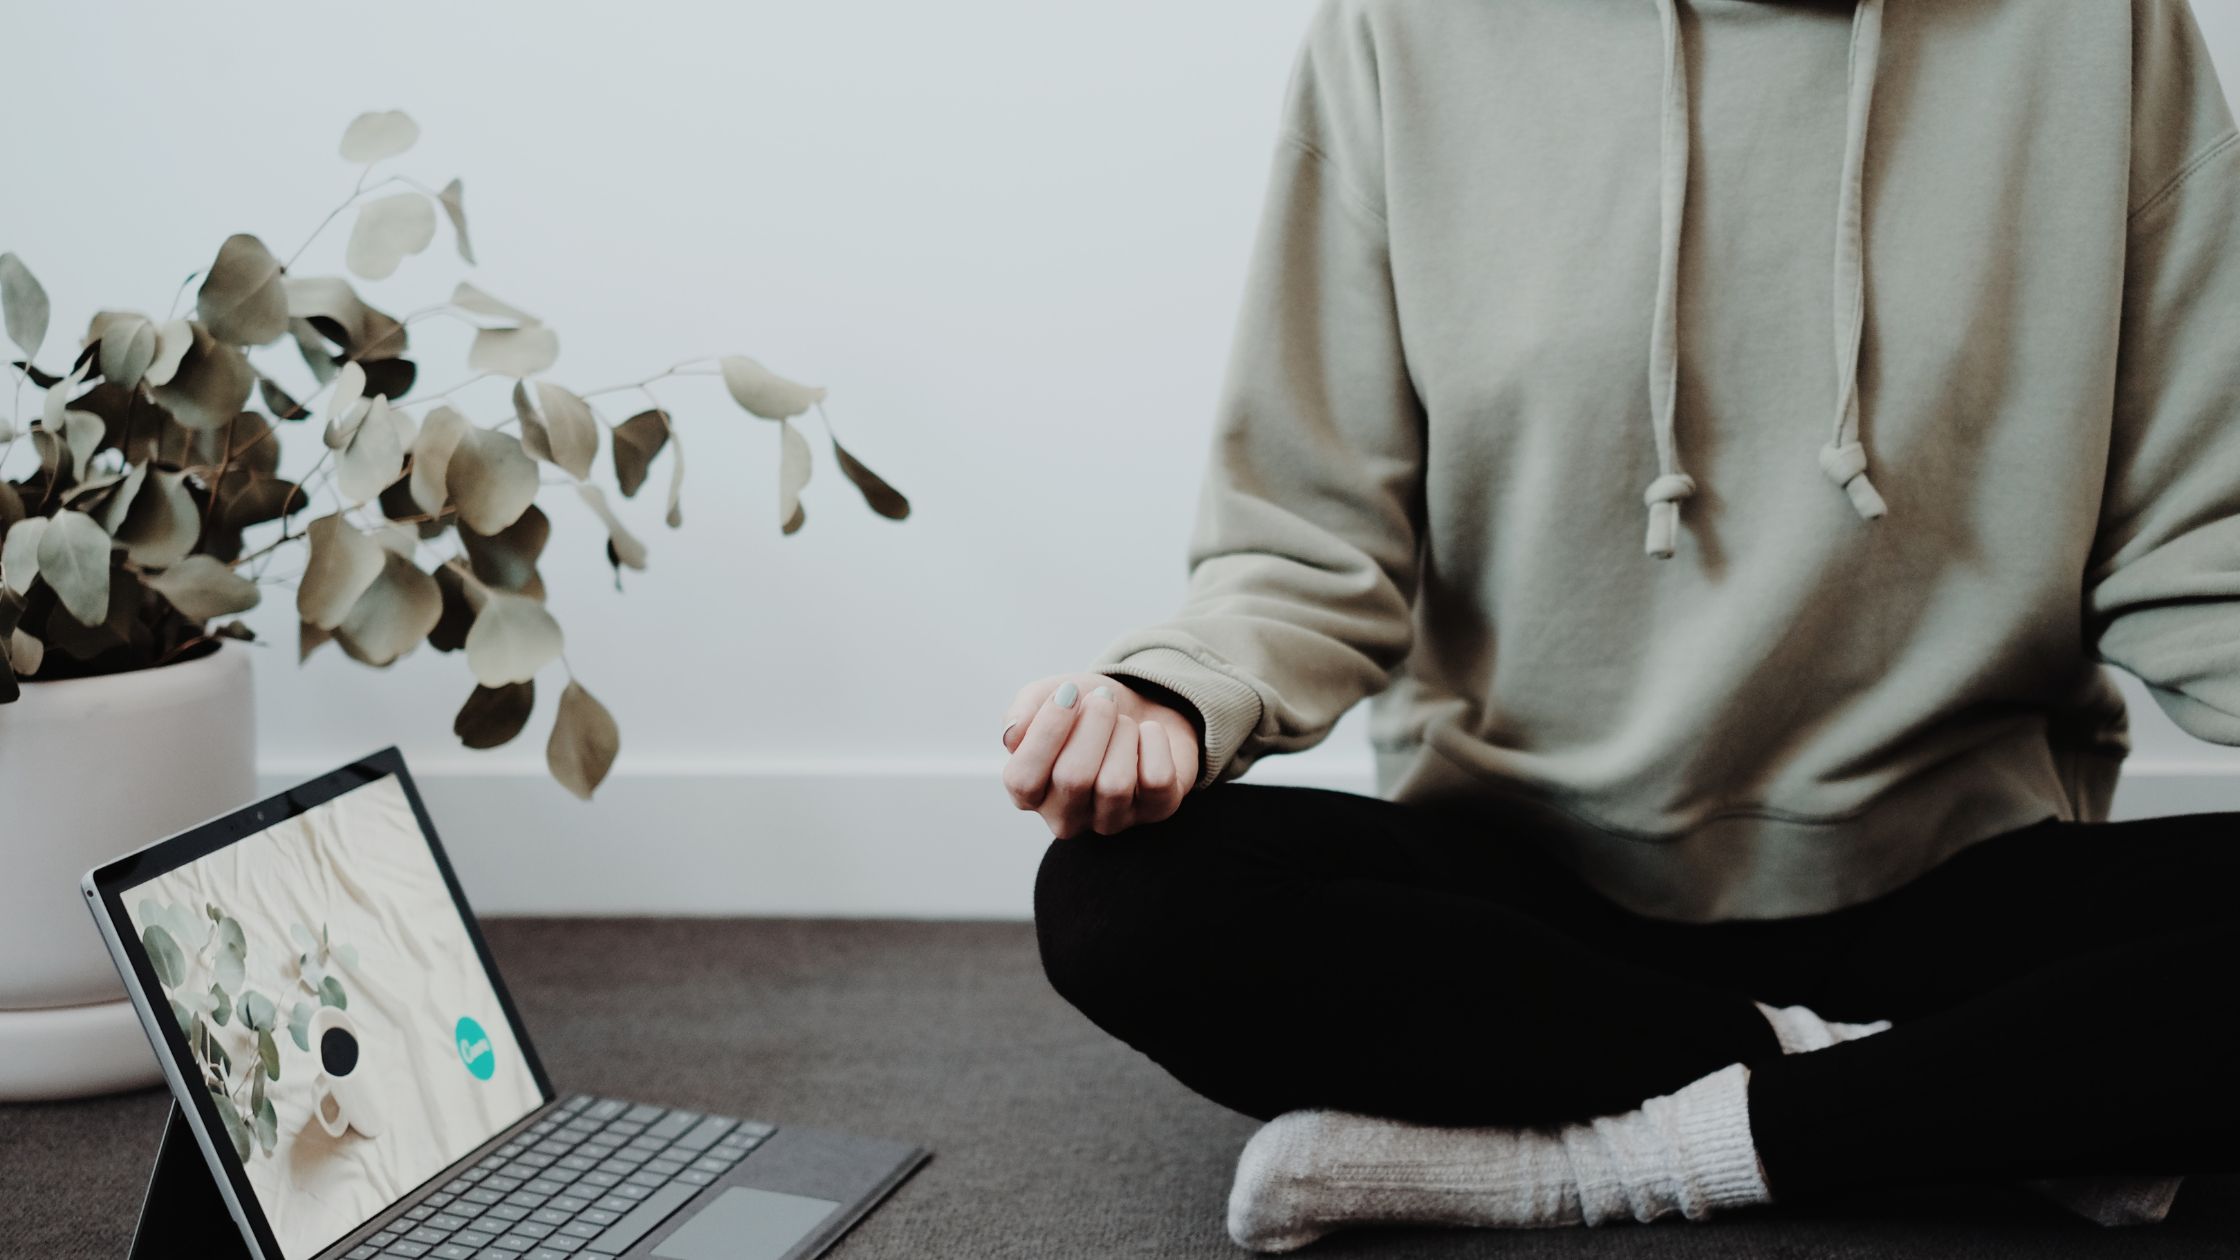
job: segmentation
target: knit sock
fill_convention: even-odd
[[[1736,1062],[1628,1112],[1555,1127],[1438,1127],[1330,1110],[1292,1111],[1268,1123],[1246,1144],[1227,1209],[1230,1234],[1239,1244],[1258,1252],[1290,1252],[1346,1225],[1417,1224],[1514,1228],[1648,1221],[1675,1214],[1697,1221],[1720,1209],[1769,1201],[1749,1129],[1746,1066]]]
[[[2159,1223],[2168,1215],[2183,1179],[2178,1176],[2081,1176],[2024,1180],[2019,1184],[2102,1226],[2124,1226]],[[1785,1054],[1808,1052],[1891,1028],[1888,1019],[1865,1024],[1828,1022],[1803,1005],[1775,1008],[1759,1002],[1755,1004],[1772,1026]]]

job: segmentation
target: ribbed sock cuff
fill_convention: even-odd
[[[1682,1209],[1688,1217],[1698,1219],[1715,1209],[1766,1203],[1771,1195],[1760,1169],[1748,1111],[1748,1067],[1738,1062],[1698,1079],[1673,1094],[1684,1176]]]

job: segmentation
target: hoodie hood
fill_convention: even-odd
[[[1863,226],[1865,153],[1880,54],[1883,0],[1857,0],[1850,41],[1848,100],[1840,191],[1835,213],[1833,344],[1837,378],[1837,405],[1829,441],[1819,451],[1819,466],[1827,478],[1844,492],[1862,520],[1884,516],[1887,507],[1867,475],[1867,457],[1859,435],[1859,369],[1866,310]],[[1674,556],[1681,502],[1694,494],[1698,484],[1683,468],[1678,449],[1679,341],[1679,275],[1690,169],[1691,112],[1685,48],[1677,0],[1656,0],[1661,14],[1665,56],[1661,152],[1661,227],[1657,295],[1649,359],[1651,417],[1659,471],[1643,492],[1649,513],[1645,550],[1659,559]]]

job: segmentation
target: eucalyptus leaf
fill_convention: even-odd
[[[275,1027],[276,1009],[271,999],[261,992],[252,990],[242,994],[237,1004],[242,1023],[249,1028],[260,1031],[267,1031]]]
[[[186,471],[157,471],[147,479],[147,486],[133,499],[131,507],[116,532],[116,540],[125,545],[128,558],[135,564],[147,569],[165,569],[182,561],[191,553],[201,532],[201,514],[188,488]]]
[[[428,644],[440,653],[463,650],[466,635],[471,628],[476,611],[468,599],[460,567],[454,561],[440,566],[433,573],[442,599],[442,614],[428,636]]]
[[[256,584],[234,572],[228,565],[208,555],[189,556],[161,573],[144,579],[146,585],[161,595],[187,619],[201,623],[254,608],[260,602],[260,591]]]
[[[758,417],[774,420],[783,420],[803,413],[825,398],[827,392],[823,388],[802,385],[777,375],[753,359],[742,356],[725,356],[719,364],[727,390],[740,406]]]
[[[477,686],[454,719],[454,732],[466,748],[483,750],[500,747],[515,738],[525,726],[534,709],[534,681],[525,681],[496,688]]]
[[[269,1096],[264,1095],[260,1087],[255,1109],[255,1133],[258,1143],[268,1157],[275,1152],[278,1132],[278,1119],[273,1103]],[[277,1080],[277,1067],[271,1071]]]
[[[66,411],[91,365],[87,363],[79,363],[63,378],[47,388],[43,396],[41,424],[48,430],[59,433],[64,427]]]
[[[352,120],[340,144],[340,154],[347,162],[368,164],[400,155],[415,145],[420,133],[417,123],[401,110],[364,112]]]
[[[490,294],[469,282],[461,281],[456,285],[450,300],[452,305],[470,313],[506,321],[515,326],[530,326],[542,323],[539,318]]]
[[[447,405],[439,405],[430,411],[415,443],[409,485],[411,499],[421,512],[434,516],[442,513],[449,499],[447,480],[449,465],[455,450],[473,426],[462,413]]]
[[[220,985],[214,984],[210,991],[213,1004],[212,1020],[218,1026],[224,1027],[230,1018],[233,1010],[233,1002],[229,992]]]
[[[246,1164],[251,1154],[251,1132],[234,1101],[220,1090],[213,1088],[210,1092],[237,1159]]]
[[[93,518],[79,511],[64,509],[54,515],[39,542],[37,560],[40,575],[55,592],[66,612],[82,626],[99,626],[106,620],[110,604],[110,538]]]
[[[166,385],[173,380],[193,345],[193,325],[183,318],[165,321],[156,326],[156,348],[154,356],[142,376],[143,382],[151,388]]]
[[[365,400],[366,373],[362,364],[353,361],[343,366],[334,378],[324,409],[327,420],[324,442],[331,451],[343,449],[370,408],[370,403]]]
[[[614,428],[612,442],[612,455],[619,489],[625,498],[634,497],[646,479],[651,465],[668,443],[670,436],[669,416],[661,409],[652,409],[635,414]]]
[[[212,959],[212,970],[218,986],[228,991],[238,989],[244,979],[244,959],[241,954],[225,949],[219,949]]]
[[[405,324],[366,303],[346,279],[339,277],[289,277],[285,283],[289,315],[306,323],[320,336],[335,343],[349,361],[392,359],[407,353],[409,340]]]
[[[345,503],[356,505],[372,500],[402,475],[406,453],[386,398],[376,395],[368,401],[366,411],[337,458],[335,487]]]
[[[162,926],[152,924],[144,927],[141,936],[143,947],[160,983],[167,989],[173,989],[183,983],[186,969],[185,956],[168,930]]]
[[[518,522],[534,501],[539,481],[536,467],[519,440],[504,432],[470,426],[459,438],[448,458],[444,475],[448,492],[467,528],[485,536],[498,535]]]
[[[547,432],[552,461],[580,481],[588,477],[599,446],[599,424],[589,404],[571,391],[549,382],[539,381],[536,385],[536,401]]]
[[[500,687],[530,680],[539,669],[559,658],[565,643],[560,626],[542,604],[526,596],[493,590],[489,593],[464,641],[469,665],[481,686]]]
[[[280,1079],[280,1063],[278,1047],[269,1026],[260,1026],[257,1033],[257,1046],[259,1058],[265,1077],[272,1080]]]
[[[671,440],[672,455],[671,474],[667,495],[665,519],[667,525],[672,529],[681,527],[683,520],[681,509],[681,493],[685,472],[685,458],[681,442]]]
[[[0,541],[0,586],[18,595],[27,594],[39,572],[39,548],[50,521],[45,517],[29,517],[14,524]]]
[[[557,360],[559,349],[557,333],[539,324],[524,327],[483,329],[477,332],[470,347],[468,365],[475,372],[515,378],[528,378],[550,369]]]
[[[5,655],[12,672],[19,677],[28,678],[37,674],[44,663],[45,649],[43,641],[19,627],[5,635]]]
[[[100,447],[106,428],[105,422],[96,414],[79,410],[71,410],[65,413],[62,432],[71,461],[73,479],[82,481],[86,478],[89,462]]]
[[[433,239],[436,225],[434,209],[426,196],[417,192],[405,192],[375,199],[362,205],[345,250],[345,264],[351,272],[365,279],[383,279],[393,274],[404,257],[421,253]]]
[[[806,514],[799,497],[811,475],[811,454],[806,440],[789,421],[779,420],[781,438],[779,504],[781,526],[784,533],[790,534],[798,530]]]
[[[263,345],[286,334],[289,311],[288,295],[282,281],[282,264],[254,235],[236,234],[224,241],[197,294],[197,316],[214,338],[238,345]]]
[[[14,253],[0,253],[0,317],[11,340],[22,349],[27,358],[35,358],[47,332],[50,314],[49,301],[43,288],[22,261]]]
[[[331,975],[323,977],[319,990],[319,995],[323,1005],[343,1009],[348,1008],[347,996],[337,978]]]
[[[307,529],[310,549],[305,571],[298,588],[298,613],[304,622],[322,631],[331,631],[343,622],[360,596],[382,574],[387,553],[373,540],[343,519],[338,513],[314,520]]]
[[[259,392],[267,408],[280,420],[295,421],[306,419],[311,413],[282,387],[269,378],[260,378],[258,385]]]
[[[308,1025],[313,1013],[312,1007],[307,1003],[298,1001],[289,1016],[288,1030],[299,1049],[308,1051]]]
[[[578,494],[605,526],[609,535],[609,554],[617,566],[643,571],[646,566],[646,550],[643,544],[628,530],[611,509],[600,487],[586,483],[576,486]]]
[[[247,949],[246,936],[241,924],[235,918],[220,915],[211,930],[213,940],[219,949],[245,956]]]
[[[556,780],[578,797],[588,801],[608,774],[619,750],[619,730],[610,712],[585,689],[571,679],[563,693],[547,750],[548,768]]]
[[[198,323],[189,326],[189,342],[174,372],[151,390],[155,401],[168,410],[181,426],[195,430],[219,428],[233,419],[245,405],[255,387],[257,375],[239,348],[214,338],[207,329]],[[153,383],[157,374],[152,367],[147,379]],[[159,348],[158,365],[163,357]]]
[[[454,230],[456,244],[460,257],[470,265],[476,264],[470,241],[463,202],[463,181],[455,177],[440,191],[439,200]]]
[[[89,339],[99,342],[98,365],[104,381],[129,390],[139,384],[155,361],[158,343],[156,325],[145,317],[132,312],[103,311],[96,314],[89,330]]]
[[[435,627],[442,611],[441,595],[434,578],[418,569],[408,557],[385,551],[383,571],[356,602],[348,616],[335,629],[335,641],[354,659],[374,667],[386,667],[422,643]]]

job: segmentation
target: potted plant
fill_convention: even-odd
[[[382,167],[414,144],[419,127],[401,111],[362,114],[345,130],[340,154],[360,170],[349,196],[284,260],[253,234],[230,235],[162,313],[101,309],[73,349],[56,345],[46,291],[16,254],[0,254],[0,314],[13,345],[13,406],[0,408],[0,798],[10,806],[0,852],[0,1098],[70,1095],[153,1081],[152,1059],[76,901],[77,875],[105,859],[244,802],[255,794],[247,614],[276,590],[293,591],[299,660],[327,647],[381,669],[425,646],[461,658],[471,679],[453,729],[468,748],[495,748],[518,737],[533,712],[537,679],[557,669],[565,680],[545,747],[552,777],[587,799],[609,771],[621,743],[615,720],[574,673],[539,570],[552,510],[585,511],[601,522],[614,572],[645,569],[648,550],[608,494],[634,500],[666,460],[664,522],[682,525],[683,443],[656,388],[692,376],[720,378],[729,397],[777,438],[776,521],[785,535],[799,530],[813,454],[795,419],[816,411],[840,469],[881,517],[906,518],[908,501],[840,445],[823,410],[824,390],[791,382],[743,355],[685,360],[633,382],[577,391],[552,378],[560,340],[543,321],[463,280],[443,299],[397,317],[364,302],[348,277],[297,273],[304,250],[349,215],[345,268],[357,278],[383,279],[433,244],[442,218],[464,263],[474,264],[460,180],[435,188]],[[409,331],[428,318],[462,319],[475,329],[460,378],[425,392]],[[469,385],[511,380],[510,402],[496,417],[470,415]],[[282,475],[282,447],[317,451],[303,475]],[[112,789],[117,768],[130,769],[131,791]]]

